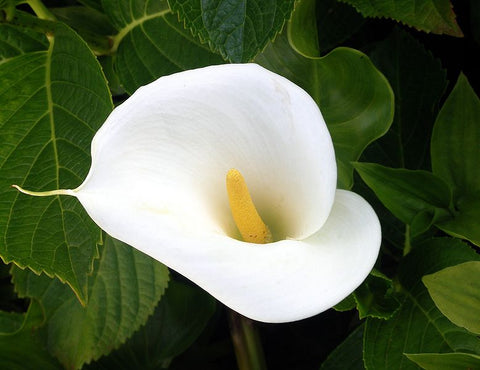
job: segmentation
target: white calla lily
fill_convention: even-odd
[[[189,278],[230,308],[252,319],[267,322],[283,322],[299,320],[319,313],[338,303],[360,285],[373,267],[379,251],[381,233],[378,218],[367,202],[352,192],[336,189],[336,166],[332,141],[318,107],[308,94],[289,81],[254,64],[212,66],[167,76],[139,89],[126,101],[112,112],[92,142],[92,166],[84,183],[78,189],[55,192],[76,196],[96,223],[109,234],[131,245]],[[273,242],[266,244],[242,242],[232,215],[224,178],[231,168],[238,169],[244,177],[256,208],[271,232]]]

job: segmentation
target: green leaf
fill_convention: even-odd
[[[471,261],[447,268],[430,275],[425,276],[421,279],[427,288],[429,293],[439,310],[451,321],[457,325],[463,327],[472,332],[480,335],[480,262],[475,261]]]
[[[363,155],[364,161],[380,163],[390,167],[399,167],[413,169],[430,169],[430,150],[429,146],[431,133],[438,108],[438,103],[446,87],[446,72],[442,67],[440,61],[434,58],[421,43],[408,33],[395,26],[392,33],[384,40],[376,45],[369,54],[373,62],[386,77],[389,81],[395,94],[395,114],[392,126],[386,134],[367,148]]]
[[[191,345],[198,337],[215,311],[216,301],[207,293],[196,287],[177,282],[172,280],[169,286],[156,309],[154,315],[150,317],[145,326],[137,332],[120,348],[106,357],[101,358],[98,362],[86,367],[85,370],[99,368],[108,370],[129,369],[153,369],[162,368]]]
[[[353,309],[356,308],[356,303],[353,293],[351,294],[345,298],[343,300],[333,307],[336,311],[345,312],[343,311],[348,311]]]
[[[217,54],[212,53],[207,45],[201,45],[183,25],[169,9],[166,1],[128,0],[103,0],[102,3],[106,13],[114,27],[118,30],[118,34],[113,38],[114,42],[113,51],[118,48],[115,60],[115,68],[121,83],[127,92],[131,94],[138,88],[162,76],[189,69],[223,63],[223,59]]]
[[[338,183],[341,188],[350,188],[353,183],[353,168],[350,162],[357,160],[367,145],[384,134],[389,128],[393,118],[393,94],[388,82],[384,77],[373,65],[366,55],[356,50],[347,48],[337,48],[322,58],[304,58],[290,47],[286,36],[279,36],[264,52],[257,57],[256,61],[267,68],[286,77],[303,88],[312,96],[319,106],[330,131],[335,147],[338,169]]]
[[[417,354],[405,354],[410,360],[427,370],[450,370],[459,369],[471,370],[480,368],[480,356],[467,353],[421,353]]]
[[[354,8],[347,4],[342,3],[336,0],[324,0],[320,1],[317,1],[316,7],[317,13],[317,25],[320,51],[323,53],[336,47],[354,35],[362,26],[365,22],[365,20]]]
[[[316,0],[301,0],[296,5],[290,20],[287,25],[287,33],[289,42],[292,48],[298,53],[306,57],[320,57],[320,51],[316,18]]]
[[[20,55],[30,52],[39,51],[47,49],[48,45],[47,39],[44,35],[31,30],[25,29],[2,23],[0,26],[0,64],[5,62],[14,57]]]
[[[395,294],[392,280],[387,277],[378,271],[374,269],[367,278],[353,293],[359,313],[360,320],[367,317],[373,317],[383,319],[390,319],[400,307],[400,303]]]
[[[294,6],[295,0],[168,0],[170,7],[191,31],[194,35],[199,36],[201,40],[208,43],[213,51],[218,52],[227,60],[238,63],[251,61],[282,29],[285,22],[289,19]]]
[[[11,370],[60,370],[61,366],[48,352],[44,347],[42,342],[32,334],[36,332],[40,326],[44,325],[44,314],[40,304],[33,299],[26,314],[22,314],[8,313],[0,311],[0,368]]]
[[[422,31],[438,34],[445,34],[462,38],[463,34],[455,19],[456,17],[449,0],[339,0],[350,4],[366,17],[383,17],[390,18]]]
[[[88,216],[76,199],[68,197],[35,198],[21,194],[10,187],[13,183],[36,191],[78,187],[88,173],[91,138],[113,107],[105,80],[98,63],[86,44],[69,28],[59,22],[54,31],[54,36],[48,50],[23,54],[0,65],[0,79],[2,83],[0,90],[0,169],[0,234],[2,238],[0,254],[6,263],[13,262],[20,266],[59,277],[73,288],[81,301],[85,302],[87,298],[87,275],[91,273],[93,260],[98,254],[96,245],[100,235],[99,229]]]
[[[51,279],[44,275],[37,276],[28,271],[15,268],[12,272],[16,289],[21,297],[32,297],[39,300],[44,308],[47,321],[44,333],[48,341],[48,350],[55,355],[64,366],[75,369],[108,353],[122,344],[142,325],[153,312],[166,287],[168,279],[168,269],[151,258],[124,244],[107,236],[100,260],[95,260],[95,271],[89,279],[89,300],[86,306],[81,305],[68,287],[56,279]]]
[[[320,370],[361,370],[365,369],[363,363],[363,334],[365,325],[362,324],[353,331],[328,357],[321,365]]]
[[[480,193],[480,105],[480,101],[471,87],[466,77],[460,73],[457,83],[444,104],[437,118],[432,135],[431,143],[432,171],[453,187],[455,200]]]
[[[436,224],[440,229],[453,236],[468,240],[480,247],[480,229],[479,225],[480,215],[480,193],[478,196],[464,197],[459,200],[456,205],[458,212],[455,214],[453,219],[447,220]]]
[[[439,178],[429,172],[420,170],[393,169],[372,163],[355,163],[354,166],[364,182],[374,191],[376,195],[389,210],[398,218],[405,223],[413,226],[412,235],[416,235],[428,229],[432,223],[449,216],[449,209],[451,202],[451,192],[447,185]]]
[[[419,368],[404,356],[404,353],[433,353],[459,351],[480,353],[480,339],[467,331],[453,324],[438,310],[421,281],[423,275],[433,273],[450,266],[469,261],[480,261],[480,256],[466,244],[457,239],[443,238],[437,238],[429,241],[415,247],[402,261],[399,268],[399,281],[403,289],[404,296],[401,308],[393,318],[387,321],[369,318],[366,324],[364,346],[364,358],[366,368],[373,370],[382,370],[399,369],[406,370]]]
[[[96,54],[101,55],[109,54],[112,46],[110,36],[115,34],[115,30],[109,21],[107,16],[103,13],[93,8],[80,6],[66,6],[59,8],[51,8],[50,11],[55,15],[58,20],[63,22],[74,29],[88,44],[89,46]]]

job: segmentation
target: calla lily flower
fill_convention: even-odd
[[[381,233],[378,218],[368,203],[356,193],[336,189],[336,164],[332,140],[317,105],[306,92],[286,79],[254,64],[232,64],[202,68],[163,77],[141,88],[114,110],[92,140],[92,167],[83,184],[76,189],[51,192],[76,196],[96,223],[110,235],[129,244],[187,277],[232,309],[251,319],[266,322],[289,322],[313,316],[337,304],[362,283],[374,265],[379,251]],[[268,229],[268,239],[245,241],[239,221],[234,218],[234,207],[226,188],[226,175],[233,174]],[[233,192],[234,201],[239,199],[240,215],[243,211],[243,197]],[[247,224],[251,219],[249,211],[245,211]]]

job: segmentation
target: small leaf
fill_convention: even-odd
[[[474,261],[464,263],[444,269],[433,274],[424,276],[422,280],[439,310],[451,321],[457,325],[463,327],[472,332],[480,335],[480,262]]]
[[[327,359],[321,364],[320,370],[364,370],[363,359],[363,334],[365,325],[362,324],[353,331],[335,350],[331,352]]]
[[[461,197],[476,196],[476,193],[480,193],[480,173],[479,169],[480,163],[480,101],[464,75],[460,74],[457,83],[444,104],[437,118],[432,135],[431,144],[432,171],[453,187],[454,200],[459,201]]]
[[[62,368],[59,364],[48,352],[41,341],[33,335],[44,322],[44,314],[41,306],[36,300],[32,300],[27,313],[23,314],[8,313],[0,311],[0,368],[11,370],[59,370]]]
[[[121,347],[106,357],[102,357],[98,362],[86,367],[84,370],[101,368],[106,370],[110,369],[115,370],[122,368],[134,369],[138,368],[147,369],[154,369],[162,367],[188,348],[198,337],[215,311],[217,301],[207,293],[197,287],[176,282],[172,280],[169,286],[156,309],[154,315],[150,317],[145,325],[137,332]]]
[[[194,35],[199,36],[202,41],[208,42],[212,50],[221,54],[225,59],[235,63],[251,61],[260,50],[281,31],[285,22],[289,19],[294,6],[295,0],[169,0],[170,7],[181,19]]]
[[[336,305],[333,308],[338,311],[342,312],[351,310],[355,308],[356,308],[356,302],[354,297],[352,293]]]
[[[406,357],[418,365],[427,370],[448,370],[459,369],[471,370],[480,368],[480,356],[467,353],[420,353],[416,354],[405,354]]]
[[[96,244],[100,236],[100,231],[76,200],[64,197],[36,198],[20,194],[10,187],[13,183],[36,191],[78,187],[87,174],[89,165],[91,139],[112,108],[111,98],[101,69],[90,49],[72,30],[58,22],[48,51],[37,51],[18,56],[0,65],[0,107],[0,143],[0,231],[3,241],[0,245],[0,253],[6,263],[13,262],[20,266],[59,277],[70,285],[84,303],[87,299],[87,275],[91,272],[93,260],[97,255]]]
[[[26,270],[13,269],[14,283],[19,296],[37,298],[44,308],[47,322],[43,335],[47,338],[49,351],[57,357],[63,365],[69,368],[79,368],[84,364],[96,359],[118,347],[142,325],[153,312],[168,282],[168,269],[149,257],[126,245],[107,236],[102,251],[101,259],[95,261],[95,271],[89,279],[89,301],[85,307],[80,304],[69,288],[56,279],[51,279],[44,275],[38,276]]]
[[[426,230],[432,223],[449,216],[449,209],[451,201],[451,195],[450,190],[446,184],[439,178],[429,172],[420,170],[394,169],[372,163],[355,163],[354,166],[365,183],[371,188],[386,207],[398,218],[403,222],[409,225],[415,225],[415,231],[411,231],[414,236]]]
[[[114,49],[118,48],[115,60],[115,68],[121,83],[127,92],[131,94],[138,88],[164,75],[168,75],[179,71],[223,63],[223,59],[217,54],[211,52],[207,45],[201,45],[183,25],[169,9],[166,1],[128,0],[103,0],[102,2],[105,12],[118,32],[114,39]]]
[[[366,17],[387,17],[423,31],[439,34],[445,34],[462,38],[463,34],[455,19],[455,14],[452,9],[452,6],[449,0],[340,0],[352,5],[361,13]]]
[[[381,273],[374,269],[363,283],[353,293],[359,313],[360,320],[366,317],[373,317],[383,319],[390,319],[400,307],[400,303],[395,294],[392,280]]]
[[[353,183],[353,168],[351,162],[357,160],[367,145],[384,134],[389,128],[393,118],[393,94],[387,80],[373,65],[367,56],[356,50],[347,48],[337,48],[322,58],[305,58],[294,51],[290,46],[286,37],[282,35],[261,54],[257,57],[256,61],[270,70],[282,75],[303,88],[312,96],[319,106],[328,127],[334,143],[338,169],[338,183],[340,188],[350,188]]]
[[[480,229],[479,225],[480,215],[480,194],[477,196],[471,196],[465,197],[459,200],[456,206],[457,206],[458,212],[454,215],[453,219],[443,221],[436,224],[437,227],[449,234],[456,237],[468,240],[480,247]]]
[[[480,256],[467,245],[457,239],[445,238],[437,238],[418,245],[402,260],[399,269],[399,282],[403,288],[404,296],[401,308],[391,320],[383,320],[368,318],[365,329],[364,352],[365,365],[369,370],[418,369],[418,367],[407,359],[403,353],[433,353],[458,351],[480,353],[480,339],[473,334],[453,324],[438,310],[421,281],[423,275],[433,273],[450,266],[469,261],[480,261]]]

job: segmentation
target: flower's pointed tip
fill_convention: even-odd
[[[73,190],[69,189],[59,189],[50,191],[38,192],[27,190],[17,185],[13,184],[12,183],[11,187],[14,188],[20,192],[27,195],[40,197],[49,196],[62,195],[66,195],[75,196],[75,192]]]

